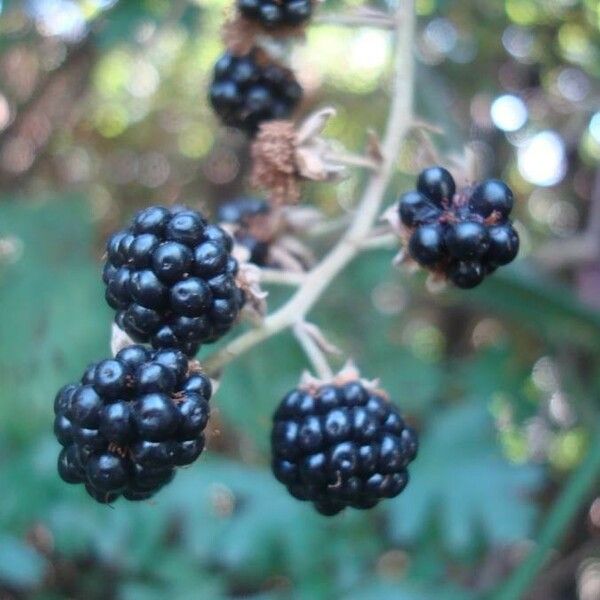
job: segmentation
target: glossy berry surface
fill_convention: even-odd
[[[259,198],[243,197],[221,204],[218,210],[217,216],[218,222],[235,226],[234,241],[249,251],[249,262],[264,267],[268,261],[270,242],[265,239],[259,239],[255,230],[255,224],[259,223],[261,218],[267,217],[271,211],[267,202]]]
[[[271,440],[273,473],[295,498],[313,503],[317,511],[326,516],[334,515],[348,507],[363,509],[371,508],[384,498],[392,498],[401,493],[408,483],[408,465],[416,457],[418,445],[416,432],[406,425],[395,407],[378,392],[369,391],[360,381],[351,381],[340,385],[325,385],[314,391],[295,389],[286,395],[274,414]]]
[[[417,178],[417,189],[403,194],[398,201],[398,216],[408,235],[407,253],[420,265],[436,273],[442,274],[457,287],[469,289],[478,285],[500,266],[508,264],[516,258],[519,248],[519,237],[509,218],[514,202],[513,193],[503,181],[492,179],[486,180],[470,188],[458,191],[450,173],[441,167],[431,167],[423,171]]]
[[[62,447],[57,464],[59,476],[67,483],[84,485],[89,495],[100,503],[112,503],[121,496],[129,500],[146,500],[174,478],[176,467],[188,465],[198,458],[204,447],[204,432],[209,416],[209,402],[212,392],[210,380],[202,373],[189,370],[187,357],[177,349],[150,350],[139,344],[122,349],[114,358],[90,366],[79,383],[64,386],[55,397],[55,436]]]
[[[240,13],[245,17],[252,20],[260,22],[264,27],[271,28],[300,25],[310,19],[312,12],[312,0],[238,0],[237,3]]]
[[[178,348],[188,355],[194,355],[201,344],[215,341],[231,328],[244,302],[244,294],[236,285],[237,262],[231,255],[233,241],[227,233],[217,226],[209,224],[199,212],[183,208],[169,209],[155,206],[138,212],[129,228],[113,234],[107,245],[107,256],[103,277],[106,287],[106,300],[116,311],[115,322],[137,342],[151,343],[155,347]],[[103,393],[119,398],[122,374],[110,372],[110,361],[105,361]]]
[[[215,66],[213,79],[209,92],[209,99],[215,111],[225,125],[241,129],[250,134],[254,134],[262,122],[277,119],[285,119],[290,115],[302,97],[302,89],[290,71],[274,63],[262,64],[257,58],[256,51],[243,56],[235,56],[228,51],[220,57]]]

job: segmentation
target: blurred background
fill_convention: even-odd
[[[503,177],[519,197],[515,213],[523,248],[519,259],[471,292],[426,293],[423,277],[391,269],[389,250],[363,256],[329,289],[314,317],[330,338],[358,361],[366,377],[378,377],[421,434],[422,448],[403,496],[364,514],[350,511],[329,521],[291,497],[269,474],[268,442],[271,411],[307,365],[292,338],[286,333],[229,367],[214,401],[209,450],[150,503],[96,506],[80,488],[61,483],[54,471],[58,446],[51,433],[53,396],[62,383],[78,379],[88,363],[107,356],[111,311],[105,306],[99,270],[104,238],[142,205],[183,201],[208,211],[247,190],[248,150],[245,138],[220,128],[205,99],[213,64],[222,50],[218,31],[231,2],[221,0],[0,0],[0,599],[254,599],[452,600],[488,597],[508,582],[528,589],[502,597],[538,600],[596,600],[600,599],[600,177],[600,6],[596,0],[418,0],[416,113],[445,132],[431,137],[443,155],[475,151],[483,175]],[[368,126],[381,130],[385,118],[390,78],[390,33],[385,30],[314,23],[290,56],[307,94],[300,113],[331,103],[339,110],[325,132],[356,152],[364,146]],[[365,178],[359,172],[339,185],[306,186],[305,200],[333,216],[351,209]],[[423,162],[422,139],[414,133],[404,146],[386,205],[411,186]],[[340,14],[362,2],[327,0],[318,10],[322,17]],[[538,575],[523,558],[532,552],[551,557]],[[271,307],[285,301],[285,291],[271,290]]]

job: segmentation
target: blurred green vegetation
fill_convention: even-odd
[[[97,506],[82,491],[59,482],[55,472],[57,446],[51,434],[53,393],[64,383],[78,378],[87,364],[108,354],[110,312],[104,303],[100,271],[103,238],[140,206],[155,202],[189,202],[208,210],[246,189],[247,149],[244,138],[219,128],[204,98],[212,64],[221,50],[218,32],[227,1],[3,1],[0,9],[0,598],[136,600],[203,598],[405,600],[484,598],[523,576],[534,600],[593,600],[600,585],[598,450],[600,371],[600,266],[597,259],[554,274],[542,271],[535,252],[551,238],[568,239],[585,227],[599,150],[600,7],[594,1],[507,0],[503,2],[419,0],[417,113],[445,130],[433,139],[444,153],[461,153],[466,144],[479,155],[484,172],[505,177],[521,198],[516,212],[525,247],[520,261],[490,278],[475,292],[427,293],[422,276],[392,270],[388,251],[368,254],[351,266],[328,291],[313,318],[360,365],[365,377],[377,377],[421,433],[422,447],[405,494],[365,514],[349,513],[327,520],[290,497],[268,472],[270,412],[307,365],[289,334],[272,339],[228,369],[213,403],[213,432],[208,451],[150,503]],[[291,58],[307,93],[303,113],[327,102],[339,109],[327,132],[357,152],[365,142],[367,127],[380,128],[386,112],[389,75],[389,33],[316,24]],[[338,185],[307,186],[306,199],[332,215],[350,208],[363,180],[358,174]],[[417,134],[406,143],[387,202],[408,186],[425,157]],[[504,94],[520,98],[527,109],[527,121],[514,131],[493,102]],[[533,547],[541,551],[555,548],[555,562],[533,583],[522,557]],[[363,3],[327,1],[320,11],[334,14]],[[287,293],[273,289],[268,300],[273,307],[284,301]],[[544,131],[556,136],[538,138],[539,157],[525,151]]]

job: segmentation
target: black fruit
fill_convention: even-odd
[[[312,12],[312,0],[238,0],[237,4],[240,12],[243,16],[249,19],[260,22],[264,27],[271,28],[275,28],[285,26],[296,26],[305,22],[310,19]]]
[[[200,213],[184,208],[168,209],[161,207],[150,207],[138,213],[130,227],[113,235],[107,245],[107,260],[104,270],[107,302],[117,311],[115,322],[137,342],[149,342],[155,347],[179,348],[188,355],[194,355],[202,343],[211,343],[227,332],[234,322],[244,301],[244,295],[234,282],[238,264],[231,255],[232,243],[231,237],[217,225],[209,225]],[[95,384],[100,386],[104,395],[119,398],[125,372],[113,361],[105,361],[94,375]],[[220,309],[223,302],[227,303],[228,311]],[[212,285],[216,278],[221,282],[219,286]]]
[[[430,167],[419,174],[417,181],[417,189],[403,194],[399,199],[397,209],[402,223],[409,235],[407,249],[410,256],[423,267],[444,275],[458,287],[465,289],[473,288],[482,282],[485,276],[491,274],[500,266],[510,263],[517,255],[519,248],[519,237],[508,218],[514,203],[512,192],[504,182],[492,179],[484,181],[473,187],[457,192],[455,183],[450,173],[442,167]]]
[[[210,380],[202,373],[189,370],[187,357],[178,349],[149,350],[137,344],[123,349],[114,358],[90,365],[80,383],[62,387],[55,399],[55,436],[63,447],[58,458],[58,475],[68,483],[83,483],[89,494],[101,503],[112,503],[121,495],[130,501],[148,499],[173,478],[175,467],[190,464],[200,455],[205,444],[204,431],[210,414],[209,401],[212,391]]]
[[[340,385],[324,385],[315,392],[296,389],[286,395],[275,412],[271,439],[272,451],[272,469],[275,476],[298,499],[312,502],[319,513],[329,516],[336,514],[347,507],[362,509],[374,507],[381,499],[396,497],[408,483],[407,465],[416,457],[418,443],[416,432],[405,424],[395,407],[378,392],[370,391],[358,380]]]
[[[215,65],[213,81],[209,91],[209,99],[214,109],[225,125],[241,129],[250,134],[254,134],[262,122],[277,119],[286,119],[295,108],[302,96],[302,89],[290,71],[274,63],[261,64],[257,58],[257,53],[255,51],[243,56],[235,56],[230,51],[222,55]]]

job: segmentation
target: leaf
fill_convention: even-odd
[[[448,547],[454,551],[465,551],[474,543],[480,530],[490,542],[499,544],[513,542],[528,535],[531,531],[536,513],[534,505],[526,499],[541,482],[541,470],[537,467],[511,464],[504,459],[496,442],[496,434],[489,414],[479,398],[459,406],[443,410],[438,416],[433,418],[422,440],[419,456],[411,466],[411,483],[397,501],[392,504],[390,530],[393,539],[415,541],[434,514],[440,521],[440,529]]]
[[[17,589],[34,587],[41,583],[46,569],[46,561],[34,549],[27,545],[17,538],[9,535],[0,535],[0,582]]]
[[[87,363],[108,353],[108,343],[111,315],[104,302],[99,263],[93,259],[92,248],[93,234],[88,206],[80,198],[70,198],[38,202],[0,203],[0,233],[17,238],[23,252],[13,264],[0,264],[0,291],[3,319],[0,329],[0,416],[4,430],[22,437],[43,427],[47,427],[52,414],[52,400],[58,388],[69,381],[80,377]]]
[[[400,580],[394,583],[390,583],[376,580],[366,586],[358,588],[355,592],[345,597],[345,600],[431,600],[433,597],[436,600],[468,600],[473,597],[472,593],[447,584],[433,585],[429,585],[413,581],[408,581]]]
[[[466,294],[453,294],[463,303],[478,304],[485,308],[507,316],[515,320],[519,325],[552,342],[563,346],[566,338],[572,343],[579,342],[597,351],[600,347],[600,315],[597,311],[581,302],[569,288],[545,277],[529,265],[518,262],[515,266],[501,269],[485,281],[482,285]]]

